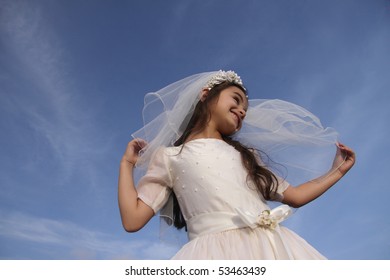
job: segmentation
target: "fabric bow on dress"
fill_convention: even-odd
[[[253,229],[259,226],[264,227],[271,229],[275,229],[278,224],[282,222],[289,217],[292,213],[292,209],[287,205],[282,205],[270,210],[266,210],[262,211],[260,215],[255,215],[251,213],[240,208],[236,208],[236,212],[244,223],[248,226]]]

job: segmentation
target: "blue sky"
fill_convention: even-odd
[[[381,0],[275,1],[224,0],[206,1],[173,0],[159,1],[88,1],[0,0],[0,259],[167,259],[178,249],[158,240],[159,222],[157,217],[138,233],[128,234],[122,229],[117,204],[117,180],[119,161],[132,132],[142,126],[141,113],[144,93],[157,90],[170,83],[195,73],[223,69],[236,71],[243,78],[251,98],[278,98],[299,104],[316,114],[325,126],[330,126],[339,131],[341,141],[354,148],[357,154],[357,164],[335,187],[318,199],[302,208],[286,222],[286,226],[297,232],[327,257],[333,259],[390,259],[390,221],[388,217],[390,188],[387,177],[390,167],[389,154],[390,50],[390,1]]]

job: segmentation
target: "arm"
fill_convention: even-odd
[[[296,187],[289,186],[284,192],[283,195],[284,196],[283,203],[287,204],[295,208],[300,207],[312,201],[320,196],[333,186],[337,182],[351,169],[355,162],[355,154],[352,149],[340,143],[339,142],[338,147],[339,148],[334,161],[332,170],[327,174],[317,180],[310,181],[302,184]]]
[[[145,142],[135,139],[128,143],[126,151],[122,158],[120,165],[118,184],[118,202],[123,226],[127,232],[134,232],[140,230],[154,215],[154,211],[140,199],[138,199],[138,195],[134,185],[133,174],[134,165],[138,158],[138,153],[146,144]]]

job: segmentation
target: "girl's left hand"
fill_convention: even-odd
[[[352,168],[354,164],[356,159],[354,151],[350,148],[341,143],[337,143],[338,150],[332,167],[337,168],[337,169],[342,175],[343,176]]]

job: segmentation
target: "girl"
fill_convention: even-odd
[[[184,227],[188,233],[189,241],[172,259],[325,259],[322,255],[298,235],[279,224],[292,213],[290,206],[295,208],[305,205],[323,194],[348,172],[355,162],[354,152],[346,146],[336,142],[337,134],[333,129],[323,128],[316,117],[296,105],[278,100],[249,101],[246,90],[239,76],[230,70],[194,75],[173,84],[157,92],[146,95],[144,111],[145,126],[132,136],[136,138],[129,143],[121,161],[119,179],[119,205],[123,226],[127,232],[139,231],[157,212],[169,219],[179,229]],[[289,176],[302,170],[300,177],[311,179],[304,183],[293,187]],[[146,173],[139,181],[136,189],[134,185],[133,172],[135,166],[142,172],[142,167],[147,167]],[[314,163],[309,158],[324,164],[329,171],[321,177],[313,180],[313,176],[325,168],[315,169]],[[287,170],[287,175],[282,176],[271,160],[265,160],[270,158]],[[266,201],[280,201],[282,205],[271,210]],[[163,104],[162,113],[154,107]],[[331,158],[330,167],[327,160],[330,154]],[[150,118],[148,112],[155,114]]]

